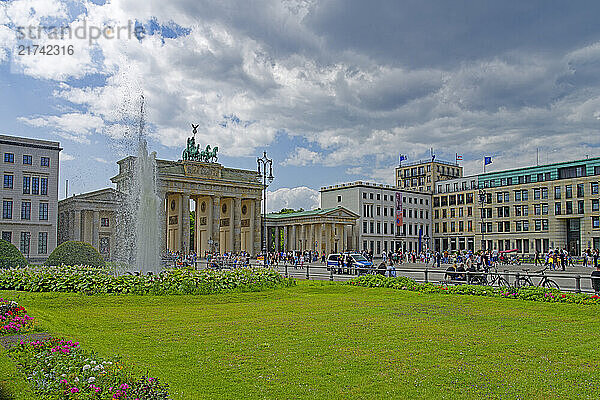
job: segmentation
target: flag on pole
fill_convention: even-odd
[[[463,158],[463,156],[462,155],[458,155],[458,153],[456,153],[456,161],[462,160]]]
[[[405,155],[400,154],[399,157],[399,161],[401,162],[407,160],[407,156]]]
[[[487,165],[491,164],[492,162],[492,157],[490,156],[485,156],[484,159],[484,166]]]

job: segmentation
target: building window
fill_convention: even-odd
[[[32,165],[32,156],[30,155],[23,155],[23,164],[26,165]]]
[[[578,203],[578,214],[583,214],[584,212],[584,200],[579,200]]]
[[[592,219],[592,228],[595,229],[599,229],[600,227],[600,217],[597,216],[593,216]]]
[[[523,201],[527,201],[528,199],[528,190],[522,190],[521,197]]]
[[[43,195],[47,195],[48,193],[48,178],[46,178],[42,177],[41,179],[40,177],[40,194]]]
[[[13,187],[13,182],[14,176],[11,174],[5,174],[4,177],[4,186],[3,184],[4,189],[12,189]]]
[[[337,201],[338,203],[342,201],[342,196],[340,195],[337,196]]]
[[[546,231],[550,228],[549,227],[548,219],[543,219],[542,222],[542,230]]]
[[[32,177],[32,187],[31,194],[35,195],[39,195],[39,177]]]
[[[561,215],[561,204],[560,202],[556,202],[555,205],[555,215]]]
[[[534,196],[534,200],[539,200],[541,195],[541,189],[537,188],[533,190]]]
[[[105,255],[110,253],[110,238],[108,237],[102,237],[100,238],[99,247],[99,251],[101,254],[105,254]]]
[[[31,233],[29,232],[21,232],[20,241],[20,250],[24,255],[28,255],[30,251],[30,247]]]
[[[567,201],[566,204],[566,214],[568,215],[573,213],[572,203],[571,201]]]
[[[572,198],[572,185],[566,185],[565,187],[566,191],[565,189],[566,194],[566,198]]]
[[[591,207],[593,213],[594,212],[600,211],[599,203],[599,199],[592,199],[591,203]]]
[[[30,194],[31,177],[27,176],[24,176],[23,179],[23,194]]]
[[[584,197],[584,185],[583,183],[581,184],[577,184],[576,188],[577,192],[577,198]]]
[[[14,154],[12,153],[4,153],[4,162],[7,163],[14,163]]]
[[[541,189],[541,198],[543,199],[547,199],[548,197],[548,188],[544,187],[542,188]]]
[[[42,221],[47,221],[48,219],[48,203],[40,203],[39,206],[39,220]]]
[[[22,205],[21,210],[21,220],[30,220],[31,218],[31,202],[27,201],[24,201],[20,204]]]
[[[561,197],[561,187],[559,186],[555,187],[554,188],[554,198],[556,199],[560,199]]]
[[[3,200],[3,219],[12,219],[12,215],[13,201],[11,200]]]
[[[370,224],[370,233],[373,234],[374,232],[374,222],[371,221]]]
[[[366,199],[367,198],[367,194],[363,192],[363,199]]]
[[[536,231],[540,231],[542,228],[542,220],[536,220],[534,221],[535,223],[535,229]]]
[[[10,243],[12,242],[12,232],[8,231],[3,231],[2,234],[2,240],[4,240]]]
[[[100,225],[102,227],[109,227],[109,218],[101,218]]]
[[[47,245],[48,233],[46,232],[39,232],[38,239],[38,254],[47,254]]]
[[[598,182],[592,182],[591,185],[591,194],[594,195],[598,195],[599,193],[599,186]]]
[[[41,157],[41,166],[44,167],[49,167],[50,165],[50,158],[48,157]]]

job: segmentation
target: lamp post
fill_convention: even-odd
[[[267,197],[266,190],[268,185],[267,180],[270,185],[274,179],[273,175],[272,160],[267,157],[266,151],[263,152],[263,157],[257,158],[258,172],[259,176],[263,181],[263,207],[262,230],[262,236],[261,240],[262,246],[262,251],[264,258],[264,265],[266,266],[268,262],[267,257],[267,243],[266,220],[266,211],[267,207],[266,203]],[[268,176],[267,173],[267,167],[268,169]]]
[[[483,252],[484,242],[484,233],[485,229],[484,224],[484,218],[485,210],[484,206],[486,202],[486,196],[487,194],[484,189],[480,189],[479,192],[479,198],[481,213],[481,232],[482,240],[481,238],[482,244],[481,249]]]

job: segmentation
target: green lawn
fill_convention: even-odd
[[[170,384],[174,399],[227,398],[231,399],[348,398],[364,399],[379,398],[536,398],[598,398],[600,391],[600,308],[593,306],[543,303],[504,299],[417,293],[387,289],[371,289],[324,282],[300,282],[297,287],[264,292],[201,296],[89,296],[69,294],[0,292],[0,297],[18,299],[44,328],[53,334],[75,339],[102,355],[120,354],[142,371],[147,369]]]

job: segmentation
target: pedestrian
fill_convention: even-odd
[[[596,266],[596,270],[592,271],[591,276],[592,286],[596,294],[600,294],[600,266]]]

